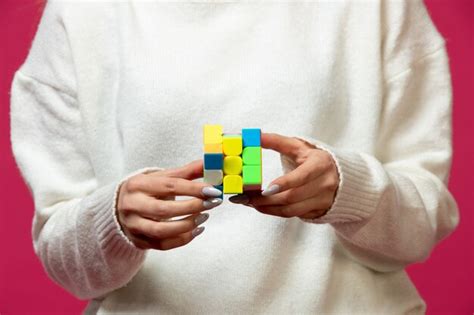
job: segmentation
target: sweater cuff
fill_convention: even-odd
[[[381,196],[380,195],[373,180],[373,173],[375,168],[371,169],[361,155],[353,152],[336,149],[320,141],[307,137],[296,137],[308,142],[316,147],[329,153],[332,157],[336,165],[339,176],[339,184],[334,201],[332,205],[325,215],[314,219],[309,219],[299,218],[305,222],[314,223],[337,223],[352,222],[365,220],[372,216],[376,209]]]
[[[162,170],[164,169],[157,167],[144,167],[128,174],[119,180],[98,189],[91,195],[84,200],[89,204],[84,205],[90,209],[95,209],[93,219],[96,233],[97,231],[99,245],[103,252],[106,258],[126,258],[128,262],[135,261],[141,261],[144,257],[146,250],[136,247],[130,239],[123,233],[116,214],[117,201],[120,185],[128,179],[136,174]]]

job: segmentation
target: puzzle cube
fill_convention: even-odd
[[[224,157],[222,153],[205,153],[204,156],[204,169],[211,170],[221,170],[223,167],[223,159]]]
[[[225,156],[224,159],[223,166],[223,170],[225,175],[240,175],[242,172],[242,158],[239,156]]]
[[[226,194],[241,194],[243,191],[242,177],[238,175],[226,175],[225,177],[224,175],[223,186],[223,193]]]
[[[260,129],[254,128],[243,128],[241,134],[224,134],[222,126],[218,125],[205,125],[203,134],[204,154],[204,182],[208,183],[221,190],[223,194],[240,194],[244,191],[255,190],[261,190],[262,176],[262,162],[261,133]]]
[[[221,185],[223,181],[223,171],[219,169],[204,169],[203,173],[204,177],[204,182],[208,183],[212,185]]]
[[[262,160],[261,153],[261,147],[244,147],[242,155],[243,163],[247,165],[261,165],[261,158]]]
[[[256,128],[244,128],[242,130],[243,146],[246,147],[260,147],[261,145],[261,130]]]
[[[207,153],[222,153],[222,143],[211,143],[209,144],[205,144],[204,147],[204,152]]]
[[[262,165],[244,165],[243,168],[243,182],[244,186],[247,185],[260,185],[262,181],[261,166]]]
[[[242,136],[240,135],[224,135],[223,138],[223,152],[225,155],[232,156],[237,156],[241,155],[242,151]]]
[[[204,144],[221,144],[222,142],[222,126],[220,125],[205,125],[204,128],[204,135],[203,133]]]

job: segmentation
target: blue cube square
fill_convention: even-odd
[[[223,167],[223,159],[224,157],[222,153],[205,153],[204,156],[204,169],[210,170],[214,169],[217,170],[221,170]]]
[[[257,128],[243,128],[242,131],[243,146],[245,147],[250,146],[261,146],[261,140],[260,142],[261,136],[261,129]]]

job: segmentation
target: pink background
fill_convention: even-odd
[[[0,169],[0,190],[2,211],[0,211],[0,241],[2,251],[0,257],[0,314],[16,314],[28,312],[80,313],[87,302],[78,300],[55,284],[47,277],[33,251],[31,235],[31,223],[33,212],[33,203],[28,191],[20,176],[12,157],[9,139],[9,91],[13,73],[24,61],[42,11],[38,0],[0,0]],[[459,228],[446,240],[440,243],[427,262],[409,267],[409,273],[428,305],[428,314],[470,314],[474,312],[473,289],[473,213],[471,197],[473,192],[471,180],[474,155],[472,136],[473,132],[473,99],[471,93],[473,89],[473,24],[474,0],[425,0],[433,20],[446,39],[451,62],[454,96],[454,157],[450,188],[459,205],[461,213],[461,222]]]

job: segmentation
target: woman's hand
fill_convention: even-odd
[[[209,214],[200,212],[215,207],[222,203],[222,198],[214,198],[221,195],[221,191],[205,183],[193,181],[191,180],[202,177],[203,167],[203,160],[198,160],[179,168],[147,173],[137,174],[121,184],[119,191],[117,203],[117,218],[125,234],[138,248],[166,250],[185,245],[205,229],[197,226],[207,220]],[[160,219],[165,220],[177,216],[188,215],[187,217],[172,221],[159,222]],[[187,200],[173,200],[177,195],[194,197]]]
[[[261,140],[263,148],[275,150],[288,158],[297,168],[276,179],[261,193],[251,192],[229,198],[231,202],[244,204],[250,206],[263,213],[287,218],[296,216],[301,218],[310,219],[318,218],[326,213],[332,205],[334,200],[339,183],[339,178],[336,166],[330,154],[323,150],[319,149],[305,141],[295,137],[288,137],[271,133],[262,133]]]

